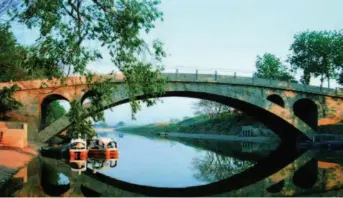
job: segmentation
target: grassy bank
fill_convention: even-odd
[[[143,133],[178,132],[183,133],[206,134],[210,134],[233,135],[237,135],[241,130],[242,126],[253,126],[261,129],[265,129],[264,125],[250,117],[243,114],[232,114],[219,118],[211,119],[206,116],[198,116],[183,120],[177,123],[158,123],[146,125],[138,126],[123,127],[117,130],[125,132],[138,133]]]

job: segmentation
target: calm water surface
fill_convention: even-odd
[[[201,185],[225,179],[221,177],[212,175],[215,171],[210,168],[225,168],[225,174],[222,175],[223,177],[231,175],[230,172],[237,173],[255,164],[246,160],[240,160],[198,147],[188,145],[175,141],[170,140],[154,139],[136,135],[126,134],[120,138],[118,134],[100,134],[100,136],[105,136],[117,139],[120,154],[117,167],[110,169],[99,171],[104,174],[120,180],[142,185],[146,185],[160,187],[184,187]],[[221,165],[223,167],[217,167]],[[206,168],[209,170],[204,170]]]
[[[282,144],[267,142],[263,143],[219,141],[198,139],[184,139],[180,138],[166,139],[155,137],[148,137],[125,133],[115,132],[117,133],[99,133],[99,136],[114,138],[118,143],[119,155],[116,166],[112,167],[106,166],[107,161],[95,169],[92,163],[100,159],[90,159],[77,162],[86,164],[87,170],[78,171],[78,167],[70,164],[69,158],[60,159],[57,155],[53,157],[39,156],[19,173],[1,189],[0,195],[5,196],[132,196],[152,195],[156,196],[179,195],[192,195],[257,196],[278,196],[293,195],[297,196],[316,195],[339,196],[343,186],[342,151],[319,151],[299,150]]]

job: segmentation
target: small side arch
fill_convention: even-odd
[[[57,94],[53,94],[46,96],[42,101],[40,105],[41,117],[41,124],[40,128],[42,129],[46,127],[46,121],[48,105],[52,102],[59,100],[62,100],[70,102],[67,98],[61,95]]]
[[[318,122],[318,107],[316,103],[310,99],[306,98],[303,98],[298,100],[294,103],[293,108],[294,114],[316,131],[317,130]]]
[[[285,104],[285,103],[281,96],[280,96],[276,94],[271,94],[273,95],[269,95],[267,98],[267,100],[268,100],[284,108]]]
[[[82,96],[81,100],[81,104],[85,104],[83,103],[87,101],[86,100],[90,97],[95,95],[95,93],[91,90],[89,91],[88,91]]]

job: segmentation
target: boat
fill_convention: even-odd
[[[84,140],[80,138],[80,134],[79,137],[76,139],[72,139],[70,145],[69,149],[70,159],[74,160],[77,159],[83,160],[87,159],[88,155],[87,142]]]
[[[115,158],[119,157],[118,156],[117,142],[110,138],[95,138],[97,137],[93,138],[90,144],[89,143],[88,152],[90,157],[98,158],[98,157],[102,158],[103,157],[106,159]]]

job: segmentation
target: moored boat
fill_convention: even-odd
[[[117,145],[116,141],[113,140],[109,138],[94,138],[89,145],[88,150],[89,156],[97,158],[98,157],[105,157],[106,159],[113,158],[118,158],[118,152]]]
[[[70,145],[69,149],[70,159],[74,160],[77,159],[83,160],[87,159],[88,155],[87,142],[79,137],[80,138],[74,139],[72,139]]]

